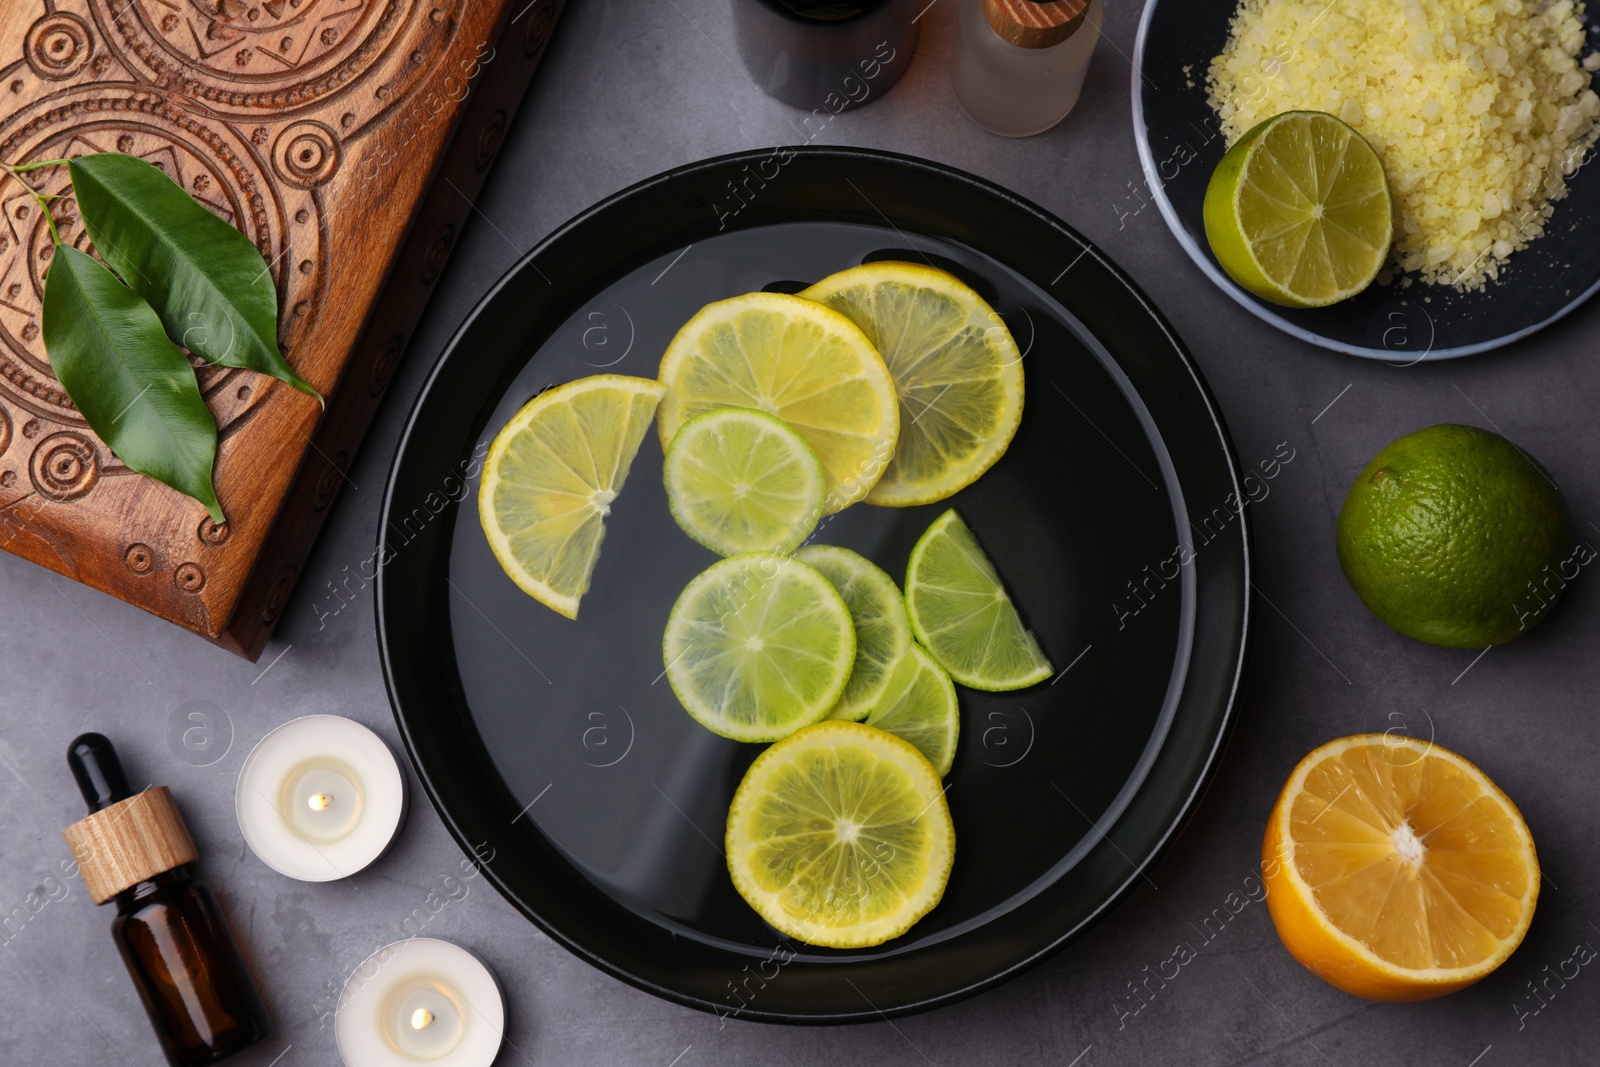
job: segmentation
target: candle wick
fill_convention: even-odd
[[[435,1020],[434,1016],[431,1012],[424,1008],[418,1008],[412,1015],[410,1023],[412,1028],[416,1030],[422,1030],[427,1028],[432,1025]]]
[[[332,804],[333,799],[330,795],[323,793],[317,793],[308,798],[308,805],[312,811],[322,811],[328,808]]]

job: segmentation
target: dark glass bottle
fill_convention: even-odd
[[[928,0],[731,0],[737,48],[753,82],[767,93],[795,107],[830,115],[865,104],[883,93],[900,78],[910,62],[918,31],[918,12]],[[810,130],[808,138],[821,131]]]
[[[169,800],[145,806],[161,806],[160,819],[122,819],[106,833],[138,833],[142,839],[129,842],[135,858],[119,855],[114,870],[84,869],[100,863],[92,848],[77,848],[86,886],[122,887],[112,897],[118,911],[111,930],[170,1065],[181,1067],[213,1064],[272,1035],[270,1021],[211,890],[193,879],[186,862],[158,871],[144,869],[163,864],[149,855],[193,856],[193,847],[181,823]],[[98,813],[134,797],[113,747],[101,734],[84,734],[72,742],[67,759],[91,813],[90,823]],[[149,847],[149,836],[166,833],[169,851]],[[142,820],[150,825],[135,831]]]

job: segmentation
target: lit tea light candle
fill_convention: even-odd
[[[350,976],[341,995],[336,1016],[336,1042],[345,1067],[409,1067],[421,1062],[441,1067],[489,1067],[501,1048],[505,1018],[504,1000],[496,979],[483,963],[466,950],[450,942],[429,938],[415,938],[390,944],[372,955]]]
[[[303,881],[326,881],[346,877],[368,866],[390,846],[406,813],[406,783],[393,753],[375,732],[349,719],[329,714],[298,718],[268,733],[245,759],[236,790],[236,810],[241,832],[254,853],[273,870]]]

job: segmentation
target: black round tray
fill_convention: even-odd
[[[382,663],[404,745],[445,824],[509,901],[560,943],[607,972],[662,997],[727,1016],[786,1022],[849,1022],[926,1009],[998,983],[1071,941],[1143,877],[1203,792],[1226,736],[1244,662],[1249,583],[1248,533],[1227,433],[1193,361],[1147,298],[1099,252],[1051,215],[989,183],[926,161],[864,150],[807,148],[745,153],[693,164],[633,186],[563,226],[501,279],[464,323],[429,378],[402,437],[385,497],[376,597]],[[557,616],[519,591],[493,561],[478,525],[474,487],[486,445],[514,411],[541,388],[597,372],[652,376],[670,336],[702,303],[759,288],[793,290],[834,270],[877,258],[928,260],[967,278],[1003,315],[1024,351],[1028,394],[1021,429],[1006,456],[982,479],[946,503],[907,510],[856,505],[822,525],[814,539],[856,548],[900,578],[915,538],[947,505],[958,508],[984,544],[1058,671],[1053,680],[1010,695],[962,691],[962,737],[948,792],[959,845],[944,901],[905,936],[873,949],[837,952],[793,942],[766,925],[734,893],[720,850],[728,800],[759,747],[713,737],[682,712],[662,678],[660,639],[673,598],[714,557],[672,525],[660,483],[661,447],[649,434],[609,519],[603,553],[576,623]]]

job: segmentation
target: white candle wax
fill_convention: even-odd
[[[244,761],[236,791],[236,811],[241,832],[255,855],[280,873],[305,881],[326,881],[346,877],[366,867],[386,850],[399,829],[406,807],[405,780],[390,749],[373,731],[349,719],[331,715],[312,715],[293,720],[267,734]]]
[[[485,965],[469,952],[450,942],[429,938],[414,938],[390,944],[372,955],[350,976],[341,995],[336,1016],[336,1042],[345,1067],[407,1067],[420,1063],[443,1067],[489,1067],[499,1052],[503,1037],[505,1006],[499,986]]]

